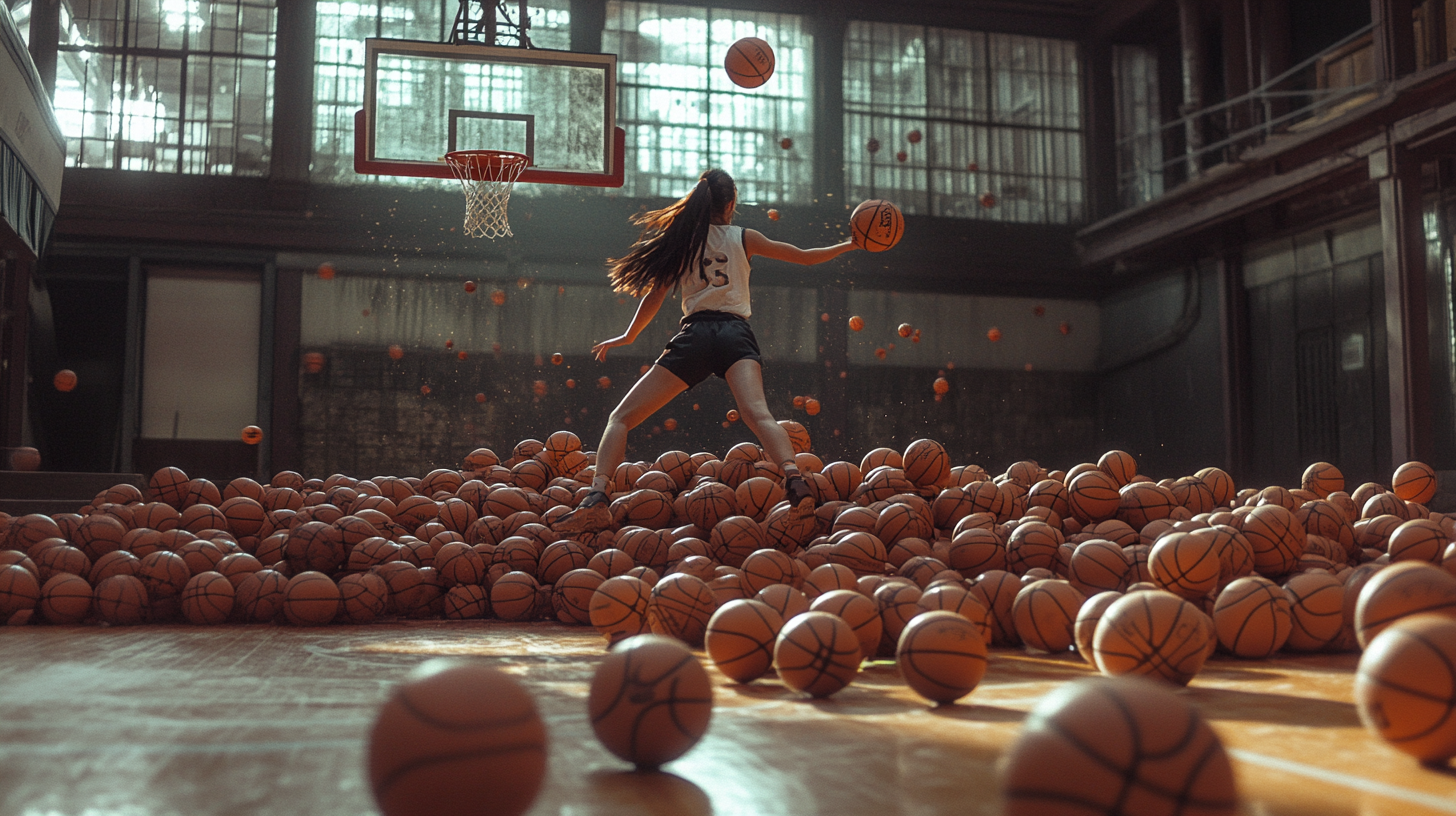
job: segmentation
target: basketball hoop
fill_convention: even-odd
[[[445,160],[462,184],[466,198],[465,233],[472,237],[496,238],[513,235],[507,220],[507,205],[514,184],[531,161],[529,157],[521,153],[493,150],[466,150],[447,153]]]

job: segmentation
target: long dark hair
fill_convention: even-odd
[[[716,168],[705,171],[689,194],[663,209],[641,213],[633,218],[633,223],[643,227],[642,234],[623,257],[608,260],[609,278],[615,291],[628,293],[638,298],[661,286],[677,284],[685,268],[702,253],[712,217],[725,209],[736,198],[736,185],[725,171]]]

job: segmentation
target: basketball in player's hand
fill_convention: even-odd
[[[879,252],[887,250],[895,246],[903,235],[904,229],[904,219],[900,210],[892,203],[882,200],[870,200],[862,203],[852,212],[850,222],[853,243],[869,252]]]

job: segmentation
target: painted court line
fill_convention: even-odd
[[[1339,785],[1422,806],[1445,813],[1456,814],[1456,800],[1320,768],[1284,759],[1232,748],[1228,753],[1241,761],[1260,766],[1269,767],[1332,784]]]

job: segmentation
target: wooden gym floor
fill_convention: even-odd
[[[226,814],[369,814],[374,808],[363,772],[367,735],[376,710],[396,680],[428,656],[479,656],[521,677],[532,689],[547,721],[551,744],[549,780],[532,813],[601,816],[608,814],[794,814],[996,814],[993,762],[1017,731],[1026,710],[1057,683],[1091,673],[1075,656],[1052,658],[996,649],[985,682],[959,705],[932,710],[907,690],[890,662],[867,667],[853,685],[824,702],[799,699],[771,677],[744,687],[715,673],[715,708],[709,733],[697,747],[660,774],[633,774],[594,740],[586,717],[585,692],[604,643],[591,630],[546,624],[412,622],[361,627],[41,627],[0,630],[0,813],[4,816],[207,816]],[[1250,663],[1216,657],[1193,682],[1187,695],[1207,714],[1235,757],[1245,814],[1456,815],[1456,772],[1424,769],[1362,730],[1350,697],[1356,655],[1320,655]]]

